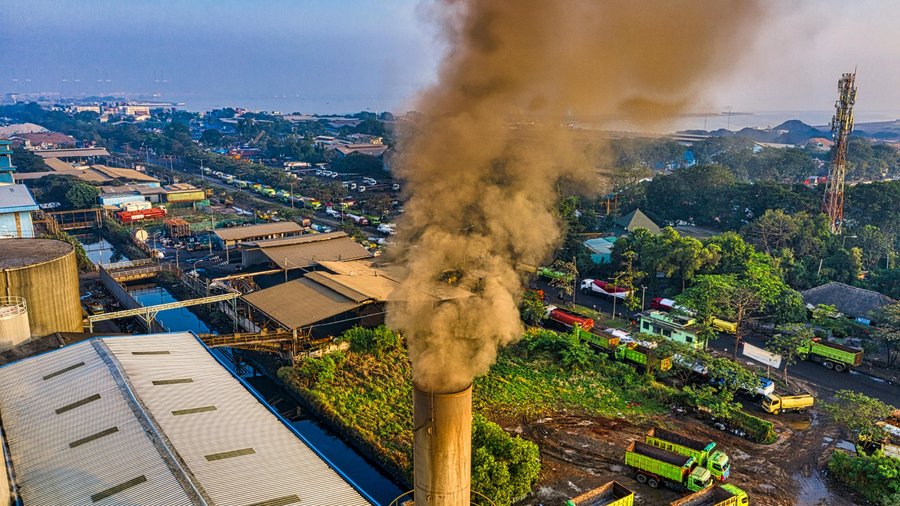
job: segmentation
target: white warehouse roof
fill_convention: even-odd
[[[214,504],[219,506],[360,505],[371,504],[224,368],[191,333],[164,334],[98,338],[33,357],[0,368],[0,414],[18,490],[24,505],[175,505]]]

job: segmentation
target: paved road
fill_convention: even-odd
[[[900,387],[855,371],[840,373],[826,369],[819,364],[812,362],[799,362],[789,367],[789,377],[801,379],[807,382],[816,389],[819,397],[829,398],[839,389],[850,389],[881,400],[894,406],[900,406]],[[576,303],[586,307],[592,307],[609,316],[613,308],[612,301],[607,298],[578,292],[576,296]],[[733,352],[734,339],[731,335],[721,334],[719,338],[709,343],[711,349],[729,354]],[[558,291],[552,287],[544,280],[537,280],[534,284],[545,291],[549,303],[561,302],[556,295]],[[745,341],[760,347],[764,347],[765,339],[760,336],[745,338]],[[617,301],[616,313],[629,313]],[[647,309],[652,296],[647,292],[645,301]],[[740,357],[744,362],[757,364],[746,357]]]
[[[803,380],[811,384],[817,391],[818,396],[822,398],[831,398],[836,391],[843,389],[853,390],[881,400],[894,406],[900,406],[900,386],[893,385],[876,378],[854,371],[839,373],[825,368],[821,365],[814,362],[802,361],[789,367],[789,377]],[[732,354],[734,346],[734,337],[729,335],[725,335],[709,343],[712,349]],[[759,347],[764,347],[765,339],[757,335],[743,339],[747,342]],[[740,359],[752,363],[756,363],[746,357]]]

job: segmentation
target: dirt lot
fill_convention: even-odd
[[[764,415],[750,407],[750,412],[773,421],[780,438],[773,445],[760,445],[743,438],[718,430],[689,415],[671,415],[655,420],[657,425],[700,439],[715,441],[733,460],[730,481],[749,493],[752,505],[848,506],[856,503],[828,488],[820,472],[837,438],[837,428],[824,425],[815,413],[800,414]],[[666,505],[685,494],[665,489],[658,490],[637,483],[629,469],[623,465],[624,451],[632,440],[641,440],[651,425],[633,425],[625,421],[584,416],[563,412],[551,417],[505,424],[507,428],[539,444],[543,468],[536,492],[520,505],[560,505],[567,499],[615,479],[635,492],[637,505]]]

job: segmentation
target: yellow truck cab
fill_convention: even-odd
[[[783,411],[801,411],[810,408],[814,405],[814,398],[808,394],[793,396],[780,396],[776,394],[772,394],[763,398],[762,407],[766,412],[776,415]]]

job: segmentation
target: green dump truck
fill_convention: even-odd
[[[716,442],[705,442],[659,428],[651,428],[646,435],[645,442],[650,445],[685,456],[692,457],[698,465],[709,470],[713,477],[720,482],[726,480],[730,473],[730,462],[728,456],[723,452],[716,449]]]
[[[862,350],[841,345],[831,342],[815,339],[805,342],[798,350],[798,354],[801,359],[813,361],[820,363],[827,368],[840,372],[846,371],[853,367],[861,364],[863,354]]]
[[[613,481],[592,490],[586,492],[566,502],[565,506],[633,506],[634,502],[634,492],[633,492],[617,482]]]
[[[655,489],[662,485],[681,490],[685,489],[696,492],[710,487],[712,483],[712,475],[708,470],[698,465],[693,458],[671,452],[634,440],[627,449],[625,455],[625,464],[634,469],[636,480],[640,483],[644,483]]]
[[[633,342],[626,344],[622,344],[615,348],[614,357],[618,360],[629,362],[640,365],[651,370],[667,371],[672,368],[672,357],[660,357],[656,356],[655,350]]]
[[[749,506],[749,501],[748,495],[742,489],[730,484],[726,484],[709,488],[684,497],[671,503],[670,506]]]

